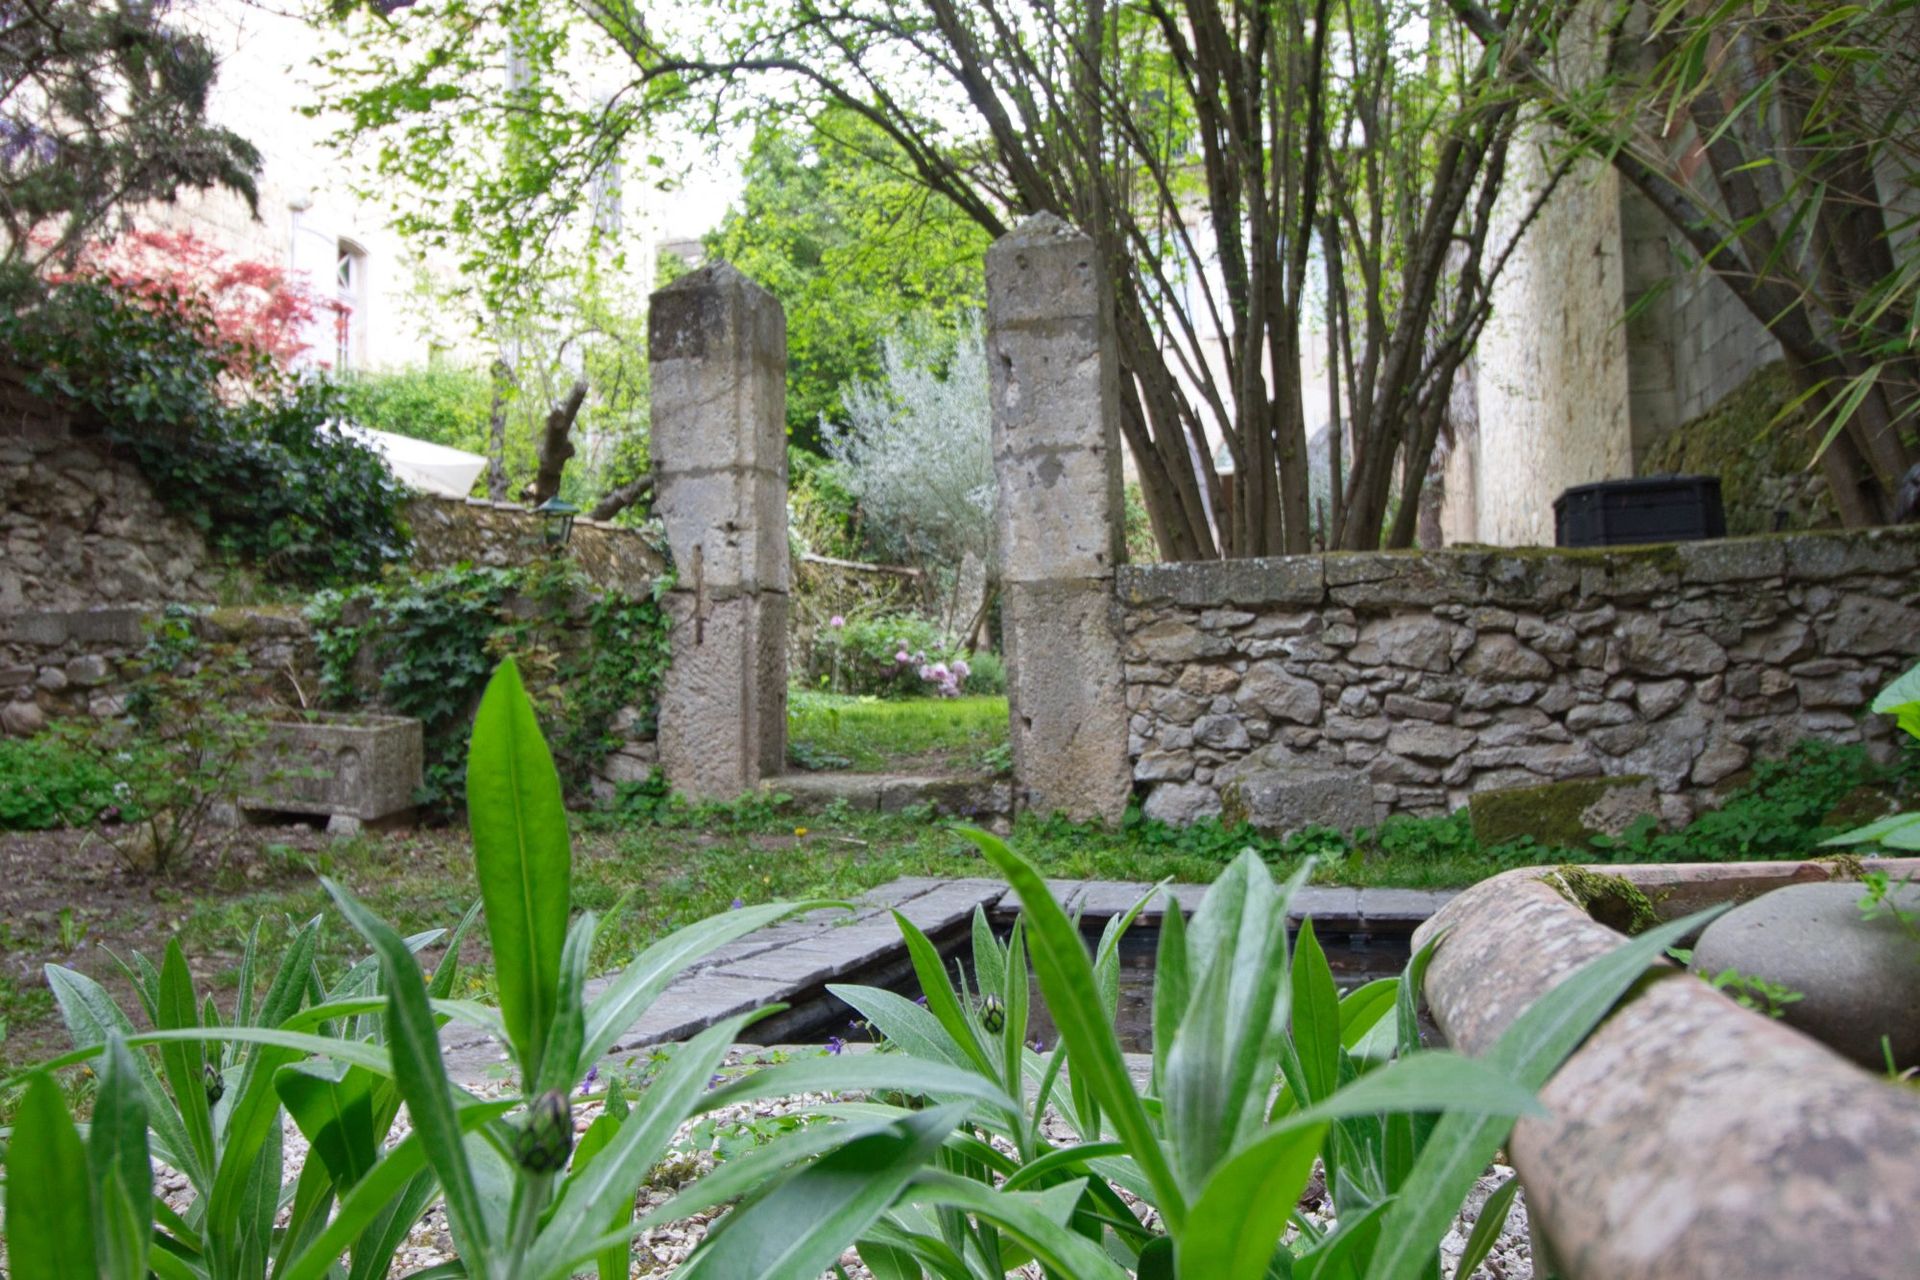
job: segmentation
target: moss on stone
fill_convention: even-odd
[[[1819,442],[1805,410],[1797,410],[1776,426],[1773,421],[1795,396],[1785,364],[1777,362],[1761,367],[1709,411],[1673,429],[1649,450],[1638,469],[1644,474],[1705,474],[1719,476],[1728,534],[1733,537],[1772,531],[1777,511],[1785,511],[1788,529],[1834,526],[1839,522],[1826,485],[1818,473],[1805,470]]]
[[[1469,797],[1469,813],[1474,836],[1482,847],[1491,848],[1526,836],[1547,847],[1584,849],[1598,832],[1588,825],[1583,815],[1612,788],[1642,785],[1648,780],[1640,774],[1616,777],[1591,778],[1479,792]]]
[[[1837,874],[1834,878],[1850,880],[1859,880],[1867,869],[1864,861],[1860,855],[1849,853],[1835,853],[1816,857],[1810,861],[1832,867]]]
[[[1569,901],[1586,912],[1597,922],[1627,935],[1636,935],[1659,923],[1659,917],[1652,901],[1645,892],[1624,877],[1574,865],[1562,865],[1540,878]]]

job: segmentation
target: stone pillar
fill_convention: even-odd
[[[1076,819],[1119,819],[1132,790],[1127,757],[1127,717],[1113,578],[1122,553],[1122,493],[1118,432],[1118,361],[1105,283],[1092,240],[1048,213],[1030,218],[993,245],[986,258],[988,348],[994,453],[999,495],[999,554],[1016,804],[1044,814],[1061,810]]]
[[[649,321],[652,396],[650,449],[656,484],[654,510],[664,521],[678,579],[669,596],[672,656],[661,694],[659,741],[662,768],[674,789],[695,800],[731,800],[784,770],[786,719],[786,636],[788,611],[787,478],[785,419],[786,329],[779,302],[728,264],[715,262],[652,294]]]

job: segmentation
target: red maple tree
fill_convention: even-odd
[[[96,242],[83,249],[72,269],[54,278],[86,277],[101,280],[124,292],[162,306],[177,297],[197,297],[205,302],[223,338],[267,355],[285,369],[309,348],[315,320],[324,312],[333,313],[336,328],[345,322],[350,306],[338,299],[319,295],[304,272],[231,254],[186,230],[134,230],[110,241]],[[315,361],[326,368],[330,361]]]

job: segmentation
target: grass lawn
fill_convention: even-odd
[[[907,771],[932,774],[993,771],[1004,767],[1008,733],[1008,705],[1005,696],[888,700],[832,694],[799,688],[790,691],[788,717],[789,755],[796,766],[808,769],[845,769],[862,772]]]

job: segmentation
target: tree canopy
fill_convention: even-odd
[[[182,189],[228,189],[254,204],[259,153],[244,137],[209,122],[206,112],[218,62],[207,41],[167,21],[168,6],[116,0],[16,0],[0,12],[0,231],[0,288],[17,294],[46,262],[71,263],[116,212],[175,197]]]
[[[949,329],[984,302],[983,257],[989,239],[981,228],[913,177],[905,157],[887,136],[855,114],[832,107],[798,129],[774,123],[757,130],[744,164],[741,197],[706,241],[707,251],[732,263],[779,297],[786,311],[789,353],[788,423],[794,442],[816,448],[820,418],[841,419],[844,393],[852,381],[880,376],[884,335],[915,320]]]

